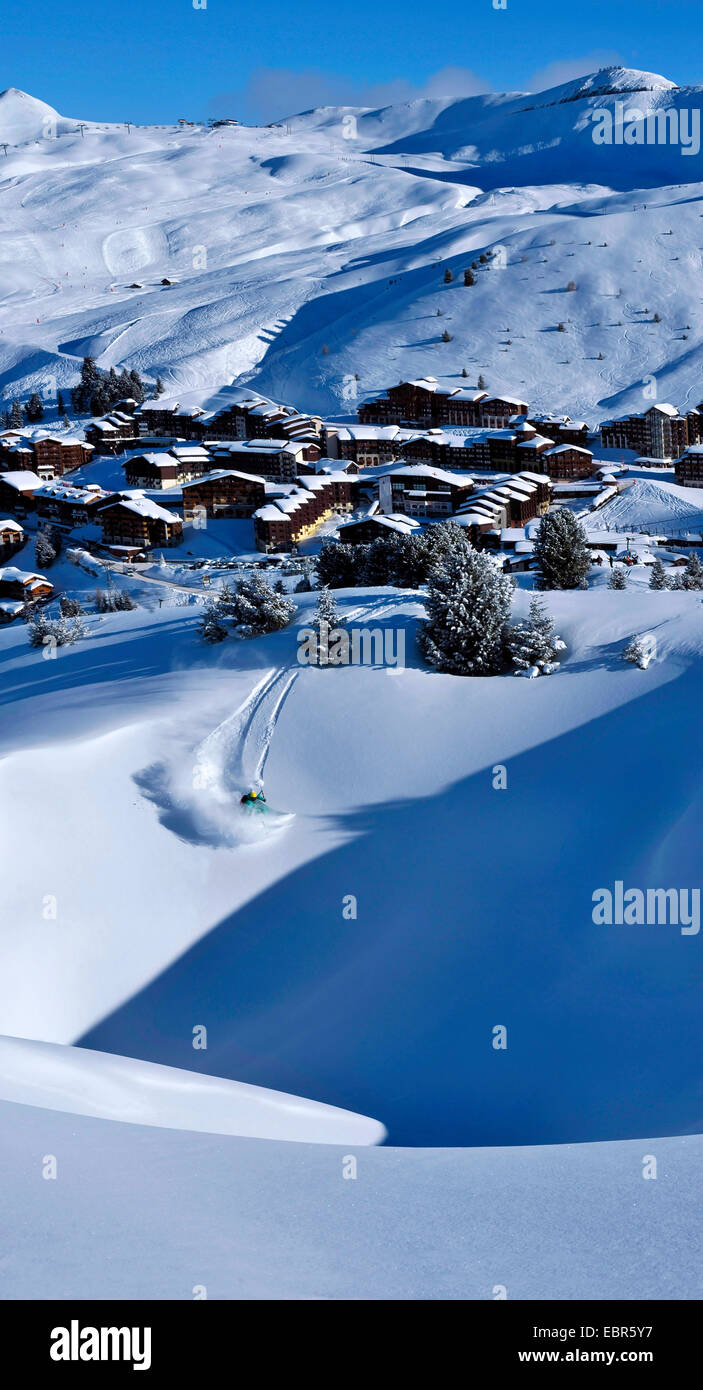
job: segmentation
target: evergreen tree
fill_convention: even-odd
[[[28,423],[38,423],[43,419],[44,413],[44,409],[41,397],[38,392],[34,391],[30,396],[25,409],[25,416]]]
[[[61,616],[69,618],[78,617],[82,615],[84,611],[79,600],[66,594],[61,594],[59,603]]]
[[[452,283],[454,278],[451,269],[447,267],[444,273],[444,283]]]
[[[157,376],[153,394],[155,399],[159,398],[164,392],[165,388],[161,378]]]
[[[90,414],[94,417],[99,417],[108,413],[110,405],[110,401],[106,391],[102,383],[99,383],[91,394],[89,405]]]
[[[682,574],[682,587],[686,590],[699,590],[703,589],[703,566],[697,552],[692,551]]]
[[[13,429],[22,429],[24,422],[24,417],[22,407],[18,399],[13,399],[10,411],[10,427]]]
[[[212,600],[206,604],[198,625],[199,635],[204,642],[213,645],[222,641],[227,637],[227,630],[221,619],[219,605]]]
[[[553,619],[548,615],[543,600],[535,596],[531,599],[528,619],[509,627],[506,642],[506,647],[518,673],[549,674],[560,664],[556,659],[559,652],[565,650],[565,643],[555,632]]]
[[[452,336],[446,328],[440,337],[443,342],[448,342],[452,341]]]
[[[469,287],[475,285],[476,281],[476,277],[471,269],[466,269],[464,272],[464,286]]]
[[[276,594],[262,574],[256,574],[237,583],[236,596],[236,621],[241,635],[245,637],[253,637],[277,631],[288,625],[297,610],[295,604],[284,596]]]
[[[352,587],[359,584],[360,564],[361,557],[358,553],[362,548],[331,540],[323,542],[317,563],[318,584],[332,588]]]
[[[101,374],[92,356],[85,356],[82,361],[80,383],[71,393],[73,408],[76,413],[87,413],[90,409],[91,398],[101,381]]]
[[[31,616],[27,625],[29,642],[32,647],[40,647],[50,645],[61,646],[74,644],[84,635],[85,626],[78,617],[68,618],[63,615],[55,619],[50,619],[42,609]]]
[[[621,591],[627,589],[627,575],[623,566],[614,566],[611,573],[608,586],[612,590]]]
[[[450,553],[432,572],[428,583],[427,620],[420,629],[419,644],[425,659],[440,671],[463,675],[491,675],[500,670],[503,663],[503,637],[514,583],[498,569],[486,552],[467,550]]]
[[[58,391],[57,396],[57,412],[60,417],[65,417],[67,413],[62,391]]]
[[[336,600],[326,586],[320,590],[314,614],[311,621],[311,625],[317,636],[317,664],[321,666],[336,664],[334,659],[330,660],[329,644],[331,635],[339,630],[341,625]]]
[[[37,533],[35,544],[35,562],[39,569],[45,569],[50,567],[57,558],[57,552],[48,534],[41,531]]]
[[[649,588],[652,590],[663,590],[668,589],[669,585],[666,570],[661,560],[658,556],[655,560],[651,570]]]
[[[542,517],[535,539],[534,548],[534,558],[540,569],[539,588],[544,589],[572,589],[585,586],[591,561],[589,548],[584,530],[571,511],[560,509]]]
[[[478,378],[477,386],[479,390],[483,390],[486,388],[486,384],[485,379],[481,373]]]

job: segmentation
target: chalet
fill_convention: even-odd
[[[138,436],[138,419],[126,411],[115,411],[101,418],[93,420],[85,429],[85,438],[93,447],[97,455],[117,455],[132,447],[134,441]]]
[[[147,452],[130,456],[123,465],[127,487],[139,489],[168,489],[202,476],[211,469],[211,459],[208,450],[197,444],[179,444],[164,452]]]
[[[474,544],[499,544],[501,531],[522,526],[544,514],[549,508],[552,492],[551,482],[548,477],[526,471],[472,492],[460,508],[454,520],[468,527]]]
[[[543,415],[535,414],[530,415],[526,422],[538,432],[547,436],[553,440],[555,445],[564,444],[572,444],[586,448],[589,442],[590,434],[588,424],[583,421],[572,421],[568,415],[556,415],[548,413]]]
[[[188,440],[202,441],[205,430],[203,420],[206,412],[199,406],[181,406],[178,400],[157,399],[146,401],[138,407],[135,413],[135,420],[140,435],[166,436]]]
[[[13,599],[26,602],[32,602],[50,597],[53,593],[53,586],[50,581],[41,575],[23,571],[15,567],[0,568],[0,598],[7,599]]]
[[[266,439],[251,439],[209,445],[211,463],[223,469],[231,467],[237,471],[254,473],[258,476],[278,481],[290,481],[307,468],[314,472],[314,465],[320,457],[321,451],[317,443],[270,438]]]
[[[41,526],[56,526],[63,531],[67,531],[96,522],[98,509],[111,495],[95,483],[82,487],[72,485],[61,478],[44,484],[34,492],[35,507]]]
[[[488,397],[486,392],[443,387],[434,376],[402,382],[386,391],[383,396],[363,403],[358,410],[359,424],[432,426],[450,423],[461,426],[471,426],[480,424],[478,409],[480,402]]]
[[[675,460],[675,470],[676,480],[679,485],[684,487],[703,488],[703,444],[699,443],[689,446],[683,454]]]
[[[65,473],[84,466],[90,462],[94,451],[92,445],[76,435],[67,432],[34,436],[31,441],[34,455],[34,470],[42,476],[62,477]]]
[[[20,523],[10,518],[0,518],[0,557],[6,557],[21,547],[25,543],[26,533]]]
[[[42,486],[43,480],[32,471],[23,469],[18,471],[9,471],[0,473],[0,510],[7,510],[14,515],[22,518],[34,509],[34,495],[37,489]]]
[[[432,427],[441,426],[475,427],[492,429],[506,427],[512,418],[528,414],[528,404],[520,399],[506,396],[491,397],[483,390],[443,386],[432,376],[412,381],[402,382],[386,391],[383,396],[363,403],[357,412],[360,424]]]
[[[285,438],[314,441],[318,439],[321,429],[321,418],[301,414],[293,407],[282,405],[245,388],[229,386],[222,388],[211,400],[209,409],[196,405],[187,406],[175,398],[146,401],[136,412],[141,433],[212,441],[243,440],[261,438]]]
[[[565,481],[593,477],[593,455],[591,451],[580,446],[563,443],[548,449],[542,453],[536,467],[536,472],[542,469],[554,480]]]
[[[660,459],[678,458],[685,450],[689,442],[689,416],[681,416],[675,407],[665,403],[656,403],[643,412],[603,422],[600,427],[601,441],[604,448],[621,449],[634,449],[636,453]],[[689,413],[691,434],[700,439],[700,407]]]
[[[266,503],[266,485],[263,479],[255,475],[231,470],[214,470],[183,485],[183,500],[184,516],[187,520],[198,511],[209,518],[226,517],[250,517]]]
[[[99,507],[98,514],[105,544],[110,546],[119,545],[137,546],[141,550],[178,545],[182,538],[182,522],[180,517],[162,507],[138,491],[127,491],[114,495]]]
[[[257,548],[264,551],[289,550],[312,533],[319,524],[333,513],[351,510],[351,482],[343,473],[334,475],[300,476],[295,486],[282,486],[280,493],[273,496],[267,504],[254,513],[254,531]]]
[[[410,535],[422,529],[420,522],[406,515],[386,515],[379,512],[344,524],[339,530],[338,535],[339,541],[348,544],[368,544],[378,539],[387,539]]]
[[[373,467],[389,463],[399,457],[401,443],[412,437],[412,431],[402,431],[398,425],[384,426],[362,424],[346,426],[338,425],[325,427],[323,435],[323,444],[329,455],[346,462],[353,462],[359,467]]]
[[[457,510],[473,488],[473,478],[422,464],[411,464],[399,463],[380,474],[377,480],[379,507],[380,511],[390,515],[404,514],[417,517],[448,517]]]
[[[516,398],[506,396],[486,397],[479,402],[477,424],[486,429],[499,429],[507,427],[514,417],[526,417],[529,410],[528,404]]]

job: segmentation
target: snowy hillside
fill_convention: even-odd
[[[667,112],[688,121],[700,114],[702,89],[679,89],[662,76],[612,68],[543,93],[413,101],[379,110],[323,107],[271,128],[125,127],[64,119],[36,99],[11,90],[0,95],[0,242],[0,381],[7,394],[74,381],[80,355],[91,351],[104,366],[124,364],[163,378],[168,389],[213,388],[241,376],[273,396],[331,414],[352,413],[359,397],[401,378],[427,373],[455,381],[462,368],[496,388],[519,390],[538,407],[565,408],[592,421],[625,408],[641,408],[644,379],[654,375],[657,398],[694,406],[700,397],[703,308],[695,287],[702,267],[703,155],[678,143],[604,145],[594,141],[594,112]],[[480,264],[472,289],[463,285],[463,269],[487,249],[497,251],[492,268]]]
[[[297,665],[295,627],[262,639],[207,649],[197,637],[194,609],[166,607],[89,619],[90,635],[49,661],[29,648],[21,625],[3,632],[0,650],[4,712],[0,769],[0,831],[11,873],[2,883],[0,1033],[86,1046],[282,1091],[380,1119],[394,1144],[549,1143],[695,1131],[701,1124],[698,1059],[703,1039],[698,986],[700,938],[668,927],[596,927],[591,917],[593,891],[621,879],[632,884],[696,884],[700,851],[700,783],[692,742],[701,697],[703,626],[699,593],[649,593],[633,575],[630,592],[555,593],[548,602],[569,649],[561,672],[550,680],[464,679],[429,672],[417,658],[414,635],[423,597],[389,591],[340,591],[345,616],[407,632],[408,670],[363,666],[323,671]],[[238,798],[262,774],[271,807],[295,814],[281,833],[243,818]],[[626,665],[619,655],[630,634],[653,631],[658,657],[645,672]],[[494,1025],[506,1024],[511,1042],[505,1054],[490,1045]],[[506,765],[508,789],[494,790],[492,768]],[[207,1027],[207,1050],[193,1049],[193,1028]],[[297,622],[304,623],[314,597],[302,595]],[[356,897],[356,918],[343,916],[348,894]]]

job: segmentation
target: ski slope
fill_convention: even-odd
[[[568,649],[559,675],[544,681],[466,680],[430,673],[417,660],[414,633],[422,608],[421,594],[350,590],[339,595],[343,612],[362,626],[386,625],[406,632],[408,669],[361,666],[323,671],[296,665],[296,626],[265,638],[207,649],[197,637],[197,609],[163,607],[90,619],[91,635],[48,662],[27,647],[23,628],[5,630],[0,648],[3,712],[0,831],[11,874],[2,881],[0,1033],[55,1043],[73,1043],[301,1096],[380,1119],[394,1144],[485,1145],[610,1140],[699,1130],[700,936],[684,937],[674,927],[598,929],[591,919],[592,892],[619,879],[634,885],[696,885],[701,845],[695,728],[701,692],[703,612],[697,593],[610,592],[604,585],[548,600]],[[280,833],[242,840],[239,796],[263,767],[268,802],[295,817]],[[619,654],[632,632],[654,632],[658,657],[644,673],[623,663]],[[494,1025],[507,1025],[512,1042],[504,1055],[490,1045]],[[208,1026],[208,1050],[192,1049],[194,1025]],[[297,624],[306,625],[315,596],[301,594]],[[494,791],[492,768],[507,768],[508,789]],[[343,915],[350,894],[356,916]]]
[[[491,389],[520,391],[537,407],[563,409],[591,421],[651,403],[653,376],[657,398],[683,406],[698,403],[703,319],[700,294],[703,157],[674,143],[637,146],[595,144],[593,113],[599,109],[701,113],[701,88],[680,89],[663,77],[624,69],[610,69],[545,92],[412,101],[378,110],[323,107],[273,127],[121,127],[60,118],[40,101],[12,90],[0,95],[0,139],[9,145],[0,170],[0,380],[7,395],[70,385],[83,354],[162,378],[170,394],[197,390],[206,401],[225,380],[242,379],[275,397],[330,415],[353,413],[360,398],[399,379],[428,373],[453,384],[483,374]],[[492,268],[479,267],[474,288],[463,286],[463,269],[487,249],[497,252]]]

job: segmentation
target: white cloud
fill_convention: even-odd
[[[448,67],[430,75],[424,84],[416,86],[402,78],[375,84],[360,84],[342,75],[329,74],[313,69],[304,72],[260,67],[252,72],[245,86],[240,90],[216,94],[211,104],[213,115],[230,116],[245,122],[262,124],[320,106],[337,105],[364,106],[373,108],[424,97],[440,98],[446,96],[465,97],[489,91],[491,86],[469,69]]]
[[[527,88],[530,92],[540,92],[596,72],[603,68],[620,65],[622,60],[618,54],[611,50],[597,50],[581,58],[557,60],[536,71],[528,81]]]

